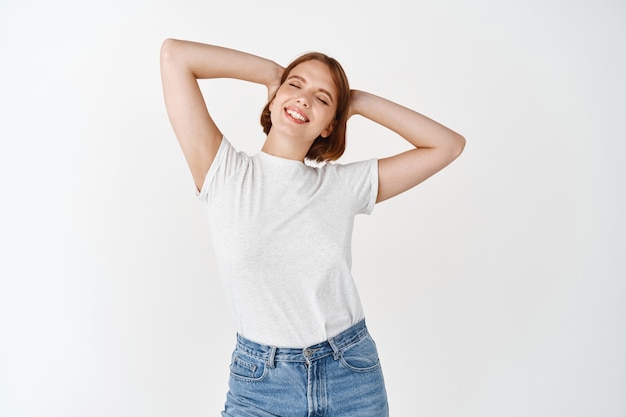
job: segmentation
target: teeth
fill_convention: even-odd
[[[288,114],[297,119],[304,122],[306,119],[304,116],[297,112],[293,110],[290,109],[286,111]]]

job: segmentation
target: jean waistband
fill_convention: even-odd
[[[337,359],[341,350],[357,342],[369,334],[364,319],[339,334],[323,342],[304,348],[286,348],[260,344],[247,339],[239,334],[237,336],[237,348],[249,355],[267,360],[272,368],[275,361],[300,362],[308,362],[332,355]]]

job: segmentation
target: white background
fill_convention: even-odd
[[[320,50],[341,60],[354,87],[388,97],[442,122],[467,137],[466,151],[456,162],[415,189],[376,207],[374,215],[358,217],[354,239],[354,269],[371,330],[379,346],[393,416],[489,417],[626,416],[626,213],[624,156],[626,152],[626,4],[621,1],[334,1],[305,2],[164,0],[87,2],[3,0],[0,6],[0,415],[8,417],[141,416],[218,416],[224,401],[234,332],[229,309],[218,280],[203,207],[194,197],[193,183],[166,117],[161,94],[158,61],[160,44],[167,36],[219,44],[269,57],[284,65],[305,51]],[[202,82],[203,91],[218,124],[238,148],[254,154],[264,139],[257,119],[266,97],[263,87],[230,80]],[[349,123],[348,150],[342,161],[388,155],[407,148],[401,139],[361,118]]]

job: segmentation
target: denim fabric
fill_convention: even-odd
[[[385,417],[389,415],[383,377],[376,346],[366,327],[362,321],[328,341],[304,349],[278,348],[257,344],[238,335],[236,348],[231,360],[229,387],[223,417],[317,417]]]

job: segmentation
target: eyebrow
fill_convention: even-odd
[[[319,88],[318,91],[323,93],[329,96],[330,100],[334,102],[334,100],[332,94],[327,90],[323,88]],[[293,78],[297,79],[304,83],[306,83],[306,80],[302,77],[298,75],[290,75],[287,79],[287,81]]]

